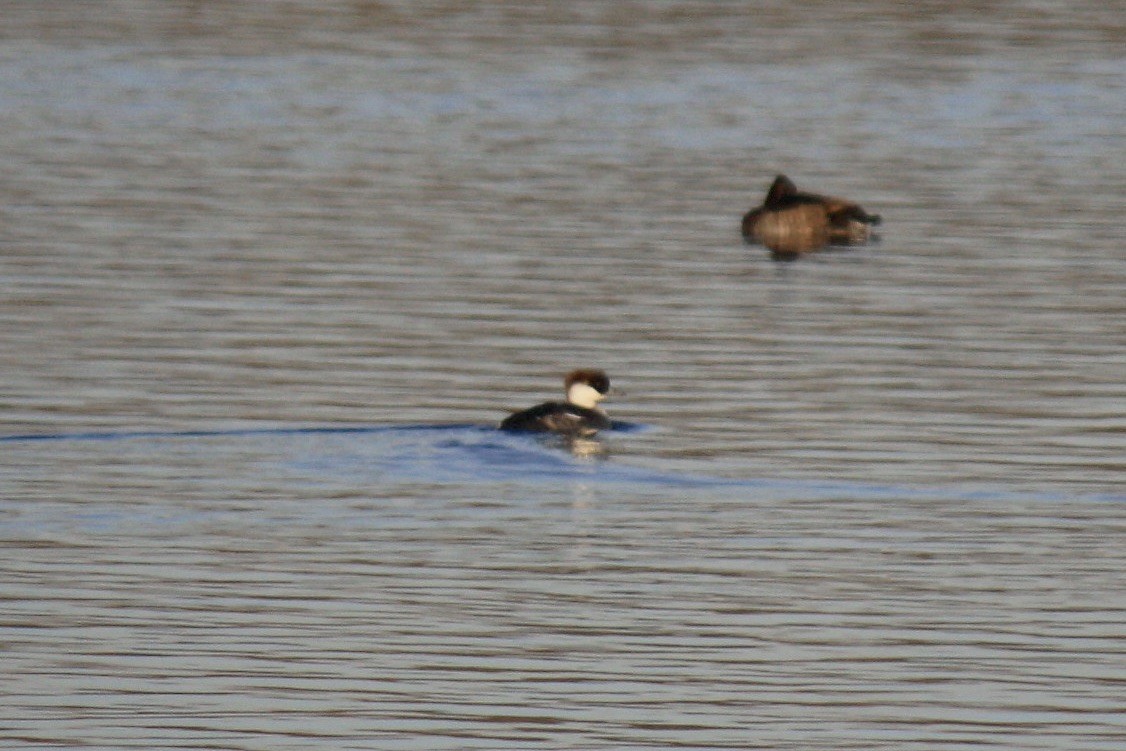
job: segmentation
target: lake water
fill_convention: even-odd
[[[4,4],[0,48],[0,604],[0,745],[6,748],[377,749],[1041,749],[1118,751],[1126,746],[1126,134],[1126,24],[1120,5],[1093,1],[989,4],[630,2],[118,2]],[[809,190],[848,196],[884,218],[880,244],[778,264],[739,237],[739,219],[781,171]],[[561,375],[575,366],[605,367],[617,389],[607,406],[628,428],[573,450],[491,429],[508,412],[561,394]]]

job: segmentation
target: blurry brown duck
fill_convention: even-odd
[[[766,246],[776,258],[790,258],[831,245],[859,245],[867,243],[871,236],[871,226],[878,225],[882,219],[877,215],[869,214],[857,204],[843,199],[798,191],[796,186],[786,175],[778,175],[772,184],[762,205],[745,214],[742,221],[742,234],[747,243],[757,242]]]

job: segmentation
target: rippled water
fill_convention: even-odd
[[[1126,25],[1113,3],[999,3],[966,11],[940,4],[515,3],[120,2],[105,4],[6,3],[0,38],[0,373],[0,641],[3,657],[0,745],[122,748],[484,748],[1120,749],[1126,746],[1126,488],[1126,269],[1120,208],[1126,191]],[[739,239],[738,220],[781,171],[808,189],[851,197],[885,218],[880,245],[779,264]],[[615,383],[611,414],[632,425],[577,453],[489,429],[507,412],[559,394],[561,373],[578,364],[606,367]]]

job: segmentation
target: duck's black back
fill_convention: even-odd
[[[611,428],[611,422],[605,414],[599,411],[563,402],[547,402],[526,410],[509,415],[499,426],[502,431],[553,432],[569,435],[588,435]]]

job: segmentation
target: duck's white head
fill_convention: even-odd
[[[604,371],[595,369],[581,369],[570,372],[565,379],[565,388],[568,402],[577,406],[588,409],[598,409],[598,405],[607,395],[610,389],[609,379]]]

